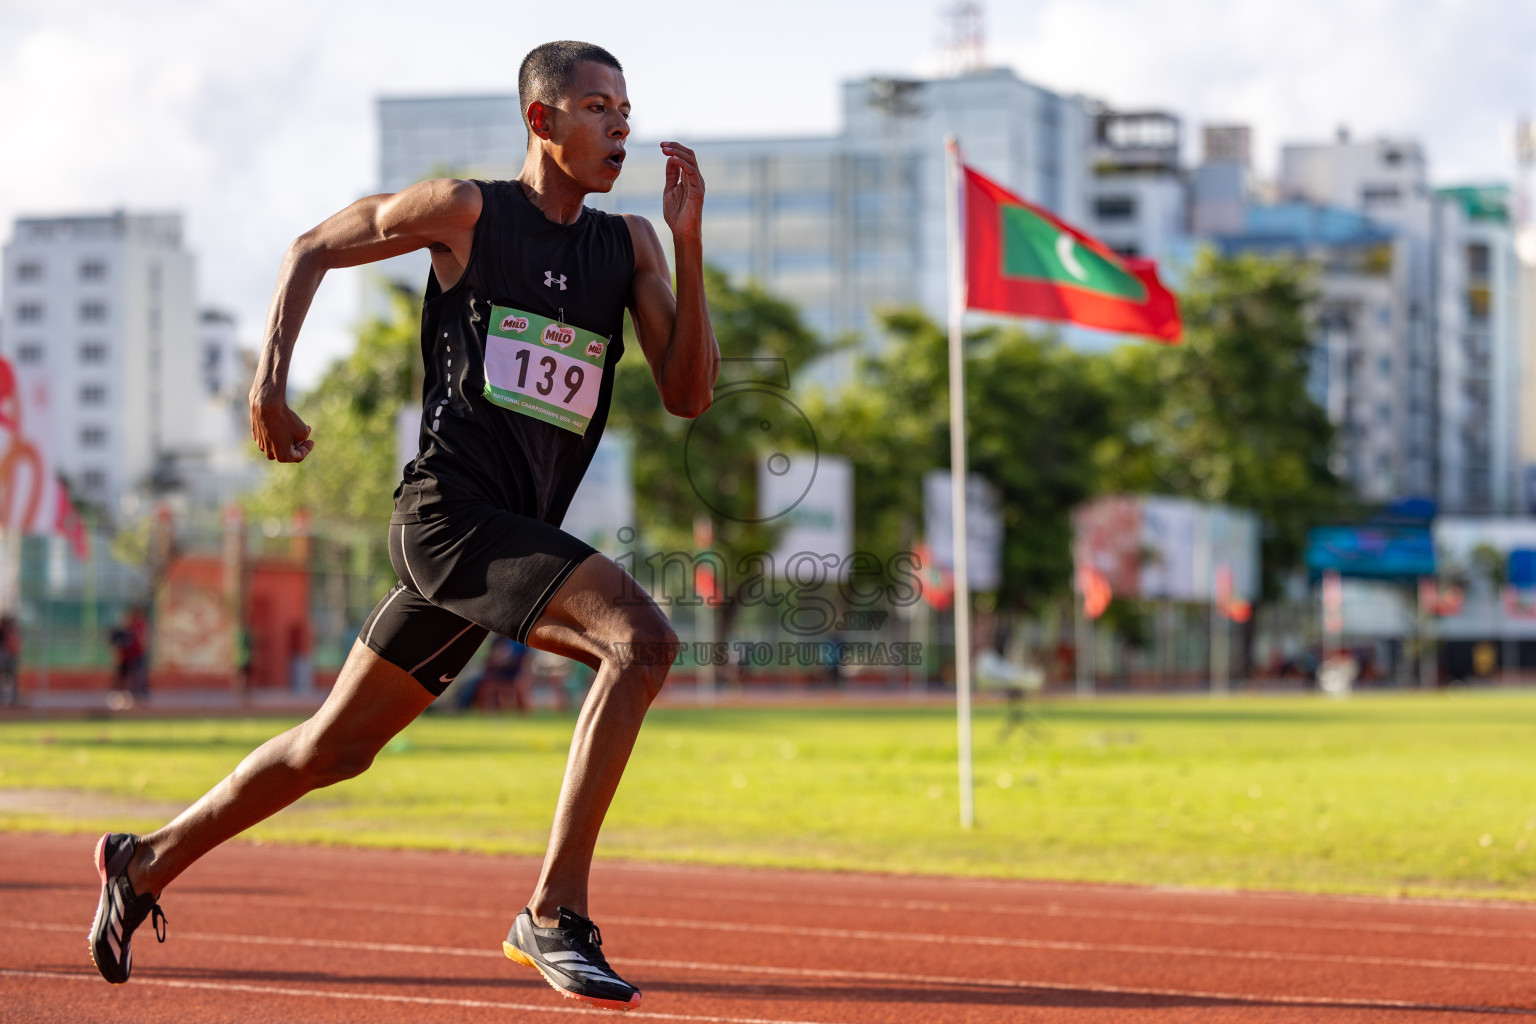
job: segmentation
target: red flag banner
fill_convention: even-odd
[[[83,560],[89,556],[89,535],[84,521],[80,515],[67,488],[61,479],[55,482],[56,496],[55,532],[69,543],[77,558]]]
[[[1045,210],[1022,199],[968,167],[964,168],[964,189],[968,309],[1067,322],[1097,329],[1143,335],[1174,343],[1181,337],[1181,324],[1175,298],[1158,280],[1154,261],[1121,257],[1097,240],[1063,222]]]

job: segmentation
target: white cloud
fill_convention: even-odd
[[[1215,121],[1244,121],[1254,126],[1256,155],[1261,167],[1273,167],[1282,142],[1327,138],[1342,124],[1359,136],[1391,135],[1417,137],[1428,145],[1432,174],[1439,180],[1512,177],[1512,131],[1517,116],[1536,107],[1536,5],[1518,1],[1472,3],[1458,0],[1303,0],[1234,3],[1222,0],[1165,0],[1156,4],[1101,0],[1047,3],[1033,18],[1003,25],[993,52],[1043,84],[1091,94],[1124,108],[1163,107],[1184,115],[1189,138],[1197,140],[1198,124]]]

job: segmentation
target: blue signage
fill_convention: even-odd
[[[1315,528],[1309,531],[1305,562],[1310,572],[1336,571],[1347,576],[1393,579],[1406,579],[1435,575],[1436,563],[1432,533],[1426,526],[1336,526]]]
[[[1525,549],[1517,549],[1509,552],[1508,563],[1508,581],[1512,586],[1523,589],[1536,588],[1536,551]]]

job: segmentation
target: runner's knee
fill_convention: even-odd
[[[381,746],[375,742],[322,736],[303,736],[297,744],[291,762],[319,788],[331,785],[361,775],[370,765]]]
[[[623,675],[642,687],[647,702],[654,700],[664,684],[678,650],[678,638],[672,627],[658,609],[650,608],[648,614],[632,618],[624,639],[616,644],[610,654],[618,663]]]

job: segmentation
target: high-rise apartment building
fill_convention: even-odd
[[[1346,308],[1332,319],[1335,324],[1361,325],[1358,315],[1376,316],[1380,334],[1359,333],[1360,345],[1350,348],[1349,367],[1360,383],[1361,397],[1355,403],[1366,415],[1344,424],[1341,441],[1352,465],[1351,475],[1361,496],[1374,501],[1410,495],[1439,497],[1442,442],[1439,426],[1440,347],[1434,318],[1435,202],[1429,185],[1427,161],[1419,144],[1410,140],[1352,140],[1343,129],[1333,142],[1284,145],[1278,185],[1281,201],[1358,215],[1391,234],[1392,242],[1365,271],[1390,282],[1391,300],[1371,302],[1361,315]],[[1357,292],[1362,268],[1350,266],[1341,274],[1325,263],[1322,268],[1323,291]],[[1368,454],[1357,447],[1378,431],[1384,427],[1394,439],[1390,453],[1372,446]],[[1390,393],[1376,394],[1382,384]]]
[[[197,504],[206,507],[221,506],[259,481],[260,467],[250,435],[249,389],[255,374],[256,352],[239,345],[236,317],[224,310],[206,307],[198,312],[196,331],[199,391],[188,403],[187,420],[194,423],[199,446],[183,446],[175,450],[177,483]]]
[[[1094,141],[1090,156],[1092,173],[1089,183],[1091,198],[1085,227],[1108,246],[1124,256],[1154,259],[1165,263],[1183,250],[1188,236],[1187,187],[1180,160],[1181,122],[1176,116],[1163,111],[1123,112],[1099,109],[1094,117]]]
[[[1386,503],[1405,493],[1428,493],[1411,485],[1410,479],[1426,488],[1433,485],[1428,466],[1402,441],[1407,365],[1401,354],[1405,302],[1400,273],[1403,243],[1389,230],[1359,213],[1302,202],[1247,206],[1241,231],[1215,235],[1214,241],[1226,254],[1253,253],[1268,257],[1300,260],[1317,269],[1317,295],[1311,318],[1315,326],[1308,390],[1339,431],[1332,469],[1350,482],[1361,499]]]
[[[1449,512],[1510,513],[1520,509],[1520,272],[1507,187],[1458,187],[1436,191],[1436,319],[1439,337],[1440,487],[1441,504]]]
[[[1385,502],[1408,496],[1433,497],[1446,512],[1480,514],[1514,512],[1519,498],[1519,284],[1507,192],[1499,189],[1430,189],[1426,157],[1417,142],[1389,139],[1357,141],[1342,132],[1333,142],[1284,146],[1274,202],[1258,203],[1245,167],[1233,159],[1208,159],[1193,174],[1192,228],[1197,236],[1213,239],[1226,251],[1255,251],[1303,258],[1316,268],[1319,293],[1312,378],[1315,395],[1340,431],[1336,467],[1366,501]],[[1231,138],[1208,139],[1207,148],[1226,154]]]
[[[520,168],[527,143],[516,94],[504,95],[417,97],[380,97],[376,105],[379,144],[378,187],[381,192],[395,193],[418,181],[439,177],[504,178],[514,176]],[[383,282],[399,282],[419,291],[424,287],[431,261],[424,249],[397,257],[368,268],[374,284],[364,290],[364,313],[371,316],[388,316],[391,308]]]
[[[82,497],[115,511],[124,496],[143,490],[162,491],[183,486],[191,469],[206,466],[212,441],[201,414],[211,375],[221,373],[199,347],[199,322],[194,309],[194,258],[182,245],[181,219],[178,214],[116,214],[19,218],[0,262],[0,351],[22,370],[43,370],[49,379],[52,405],[48,440],[53,464]],[[232,323],[221,323],[221,352],[232,344]]]

